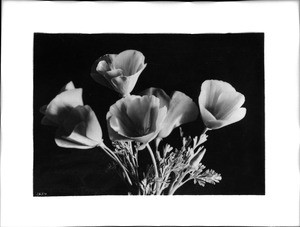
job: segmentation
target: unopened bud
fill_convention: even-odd
[[[193,158],[192,158],[190,162],[190,166],[194,169],[198,169],[197,168],[201,161],[206,151],[206,149],[204,149],[202,150],[197,152]]]

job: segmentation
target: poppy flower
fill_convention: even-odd
[[[94,80],[100,84],[107,87],[112,89],[119,93],[123,96],[128,96],[133,89],[141,73],[145,68],[147,64],[144,63],[145,59],[144,55],[140,52],[136,50],[126,50],[118,54],[107,54],[103,56],[96,60],[92,67],[91,71],[91,75]]]
[[[60,92],[48,105],[44,105],[40,110],[45,115],[43,118],[41,123],[45,125],[50,125],[58,127],[55,140],[58,146],[63,147],[76,148],[85,149],[94,147],[102,144],[102,131],[98,121],[95,114],[92,109],[88,106],[83,106],[82,93],[82,88],[75,88],[73,83],[70,82],[62,88]]]
[[[113,141],[117,140],[118,141],[134,141],[139,142],[145,145],[146,144],[155,138],[161,129],[162,123],[166,116],[167,111],[167,107],[160,107],[160,100],[154,96],[128,96],[121,99],[111,106],[107,114],[107,118],[108,130],[110,138]]]
[[[171,98],[161,89],[157,88],[150,88],[142,92],[143,95],[153,95],[160,99],[160,104],[167,107],[167,115],[162,124],[161,130],[158,135],[158,138],[165,138],[171,133],[173,129],[185,123],[193,121],[198,117],[199,111],[197,106],[190,97],[179,91],[174,92]]]
[[[246,113],[246,108],[241,107],[245,101],[244,95],[236,91],[229,83],[217,80],[207,80],[202,83],[201,90],[199,97],[199,102],[200,110],[204,124],[209,129],[218,129],[241,120],[243,119]]]

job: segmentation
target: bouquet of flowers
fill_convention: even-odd
[[[170,96],[161,89],[151,87],[135,95],[131,94],[139,77],[147,65],[143,54],[136,50],[126,50],[118,54],[106,54],[95,61],[91,68],[91,77],[98,83],[119,93],[123,97],[111,106],[106,114],[107,126],[107,132],[111,141],[109,145],[102,140],[102,129],[94,112],[90,106],[84,104],[82,98],[82,88],[75,88],[72,81],[65,85],[57,96],[47,105],[40,108],[44,116],[41,123],[57,127],[55,141],[58,146],[66,148],[89,149],[97,147],[102,150],[112,159],[113,167],[128,186],[130,195],[173,195],[182,185],[191,180],[203,187],[206,183],[215,184],[221,180],[221,175],[213,170],[205,167],[201,162],[206,152],[204,144],[208,137],[207,133],[239,121],[245,117],[246,109],[242,106],[245,101],[244,95],[238,92],[227,82],[216,80],[206,80],[202,84],[197,106],[189,96],[177,90]],[[169,144],[165,144],[163,139],[169,136],[174,129],[186,123],[196,120],[199,115],[199,111],[206,129],[197,137],[186,136],[180,129],[181,147],[173,147]],[[152,162],[145,171],[141,170],[138,156],[140,152],[149,152]]]

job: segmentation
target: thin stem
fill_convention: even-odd
[[[169,193],[168,191],[168,195],[173,195],[177,189],[178,188],[170,188]]]
[[[159,164],[160,163],[162,159],[160,155],[160,153],[158,149],[161,139],[162,138],[156,138],[155,143],[155,147],[157,159],[159,160]]]
[[[166,188],[165,185],[168,179],[169,178],[170,172],[164,177],[164,179],[159,190],[159,191],[158,195],[159,194],[163,193],[161,192],[164,191],[165,187],[166,189],[167,187]],[[162,175],[163,177],[163,174]]]
[[[120,161],[118,157],[104,144],[101,146],[100,146],[108,155],[118,163],[123,170],[124,173],[130,185],[132,185],[132,183],[129,176],[127,172],[127,170],[124,166]]]
[[[165,172],[162,170],[160,174],[161,174],[160,177],[161,175],[161,180],[160,187],[158,193],[159,194],[161,194],[162,190],[163,191],[165,183],[166,180],[167,182],[168,174],[165,176]]]
[[[109,148],[107,147],[106,146],[104,143],[100,144],[96,147],[98,147],[102,148],[102,150],[104,150],[107,155],[111,158],[116,161],[114,157],[111,153]]]
[[[134,167],[135,165],[135,170],[137,177],[137,179],[139,179],[138,166],[139,168],[138,161],[138,157],[137,159],[138,154],[137,152],[136,157],[133,156],[134,162],[135,160],[135,164]]]
[[[185,181],[182,182],[178,182],[172,189],[171,191],[170,189],[171,193],[171,194],[169,192],[169,195],[172,195],[176,192],[175,191],[187,182],[192,179],[192,177],[188,177]],[[183,180],[182,178],[181,181]],[[185,175],[186,177],[186,174]]]
[[[137,149],[135,151],[134,158],[135,156],[136,167],[138,168],[139,167],[138,160],[138,153],[139,153]]]
[[[139,174],[139,170],[138,155],[139,151],[133,146],[132,147],[132,142],[130,142],[130,148],[132,153],[132,157],[134,161],[134,165],[135,169],[136,178],[138,190],[138,195],[141,195],[141,189],[142,191],[141,187]]]
[[[180,187],[193,178],[191,177],[188,178],[184,181],[181,183],[179,187]]]
[[[172,195],[173,195],[176,190],[183,185],[186,181],[185,180],[183,184],[182,181],[187,175],[187,173],[188,175],[190,171],[186,171],[179,177],[177,176],[172,183],[169,189],[169,193],[167,194]],[[189,178],[188,178],[189,180],[191,179]]]
[[[156,162],[155,157],[151,148],[149,144],[147,144],[147,147],[152,160],[153,166],[154,166],[155,176],[157,178],[159,178],[157,165]]]
[[[139,184],[138,164],[138,162],[137,158],[138,154],[137,150],[136,152],[134,152],[131,140],[129,143],[130,155],[130,164],[132,161],[131,167],[132,165],[132,168],[134,171],[136,178]]]
[[[136,171],[137,164],[134,154],[131,140],[129,143],[128,141],[130,152],[130,162],[132,162],[134,166],[134,170]]]
[[[201,134],[201,135],[204,134],[209,130],[211,130],[206,127]]]
[[[158,170],[156,162],[155,157],[151,148],[149,144],[147,144],[147,147],[149,151],[154,167],[155,175],[156,180],[155,178],[156,191],[156,195],[159,195],[160,191],[161,182],[160,184],[159,180],[160,182],[159,175],[159,168]]]
[[[127,161],[129,164],[131,168],[133,173],[135,173],[135,169],[132,163],[132,154],[126,154]]]
[[[175,184],[178,178],[178,175],[175,175],[175,177],[169,188],[168,195],[174,195],[172,194],[176,191],[173,191]]]
[[[172,194],[176,191],[174,191],[174,187],[175,181],[173,181],[169,189],[168,194],[169,195],[174,195]]]

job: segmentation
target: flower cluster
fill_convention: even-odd
[[[147,195],[152,194],[172,194],[187,181],[192,180],[202,186],[206,183],[218,183],[221,179],[221,175],[212,170],[205,170],[205,166],[201,162],[206,150],[202,145],[207,139],[206,131],[218,129],[241,120],[246,115],[246,109],[242,106],[245,100],[245,96],[236,91],[229,83],[216,80],[207,80],[203,82],[198,100],[199,108],[189,96],[177,90],[170,96],[159,88],[149,88],[136,95],[130,95],[139,77],[147,65],[143,54],[136,50],[127,50],[117,54],[107,54],[96,60],[91,69],[91,76],[98,83],[119,93],[123,97],[110,107],[106,115],[108,134],[114,148],[112,149],[105,145],[102,138],[102,130],[95,114],[91,107],[83,104],[81,88],[75,88],[74,84],[70,82],[62,88],[60,92],[49,104],[42,107],[40,111],[44,114],[42,124],[57,127],[55,141],[58,146],[68,148],[87,149],[97,147],[104,151],[113,159],[116,169],[132,189],[129,194]],[[174,128],[197,119],[200,113],[206,128],[200,136],[194,138],[182,136],[182,145],[180,149],[174,148],[167,144],[159,152],[159,145],[162,140],[170,135]],[[147,148],[151,157],[152,164],[145,174],[140,172],[138,160],[138,152]]]

